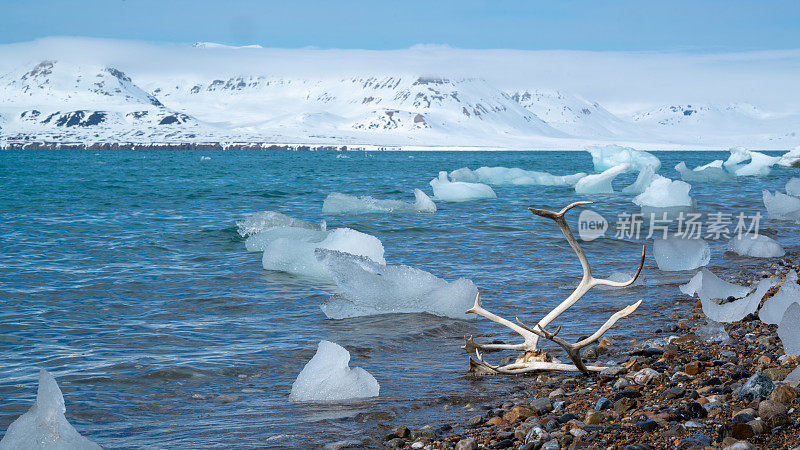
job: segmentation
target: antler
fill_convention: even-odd
[[[524,341],[520,344],[477,344],[471,336],[465,339],[464,349],[469,353],[475,352],[478,359],[477,363],[471,359],[471,371],[475,372],[473,363],[483,367],[494,373],[514,374],[545,370],[559,370],[588,372],[602,370],[602,367],[585,366],[580,355],[581,349],[596,341],[620,319],[633,313],[641,304],[641,300],[612,315],[595,333],[575,344],[571,344],[556,336],[561,328],[552,333],[546,332],[546,327],[583,297],[593,286],[602,285],[617,287],[624,287],[633,284],[641,273],[645,255],[645,249],[643,245],[639,265],[633,277],[629,281],[619,282],[593,277],[586,254],[575,238],[565,219],[565,213],[575,207],[593,203],[588,201],[573,202],[558,212],[533,208],[528,209],[535,215],[548,218],[556,222],[570,245],[577,255],[583,270],[583,275],[579,284],[569,296],[538,322],[534,328],[527,326],[518,319],[515,323],[489,312],[480,305],[480,295],[476,295],[475,304],[466,312],[476,314],[507,327],[523,337]],[[525,352],[515,363],[502,366],[493,366],[485,362],[479,350],[489,351],[496,350],[515,350]],[[567,352],[574,365],[549,362],[547,355],[538,348],[539,338],[544,338],[557,344]]]

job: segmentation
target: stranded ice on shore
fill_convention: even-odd
[[[771,278],[763,279],[756,284],[755,290],[751,293],[749,288],[730,283],[720,279],[710,271],[704,268],[699,272],[685,285],[681,286],[681,291],[686,294],[692,296],[696,295],[700,298],[703,311],[707,318],[717,322],[730,323],[740,321],[749,314],[756,312],[763,297],[769,289],[779,282],[779,278]]]
[[[422,190],[414,189],[415,203],[410,203],[398,200],[387,200],[377,199],[370,196],[365,196],[357,197],[335,192],[328,195],[323,204],[323,213],[333,215],[361,214],[372,213],[399,213],[403,214],[426,213],[430,214],[435,213],[437,209],[435,203]]]
[[[335,319],[382,314],[405,313],[428,313],[434,315],[466,320],[470,318],[465,312],[471,307],[478,292],[472,281],[463,278],[448,282],[422,270],[402,265],[390,266],[379,264],[369,259],[335,251],[321,249],[316,251],[317,260],[327,269],[342,292],[321,305],[321,309],[327,317]]]
[[[710,261],[710,248],[707,242],[702,239],[693,239],[676,236],[671,236],[666,239],[658,238],[654,239],[653,253],[659,269],[663,271],[673,271],[692,270],[707,265]]]
[[[344,348],[332,342],[326,341],[320,341],[316,354],[312,358],[305,366],[293,383],[289,397],[290,401],[299,402],[320,402],[324,403],[337,402],[374,397],[379,396],[380,386],[376,379],[365,370],[359,367],[349,367],[350,353]]]
[[[82,436],[78,432],[67,420],[64,414],[66,410],[63,396],[56,381],[50,373],[42,368],[39,375],[39,383],[36,400],[30,410],[11,423],[0,443],[0,450],[39,449],[62,450],[81,450],[102,449],[99,445]]]
[[[453,202],[458,202],[482,199],[490,199],[497,198],[496,194],[490,186],[480,183],[474,183],[458,181],[450,181],[447,171],[440,171],[438,177],[429,182],[433,190],[435,200],[439,200]]]
[[[794,271],[790,271],[784,280],[778,292],[772,297],[766,300],[759,313],[759,319],[763,322],[769,324],[779,324],[782,318],[790,306],[796,303],[800,303],[800,285],[797,284],[798,274]]]
[[[733,237],[729,242],[727,249],[741,256],[757,257],[761,258],[780,257],[785,255],[785,252],[778,242],[764,235],[756,234],[751,233]]]

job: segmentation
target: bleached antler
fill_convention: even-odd
[[[641,300],[612,315],[595,333],[575,344],[571,344],[556,336],[560,327],[553,333],[546,332],[546,327],[583,297],[593,286],[602,285],[617,287],[625,287],[635,282],[642,271],[646,249],[643,245],[640,262],[636,273],[629,281],[621,282],[598,278],[593,276],[585,253],[575,238],[564,217],[566,212],[575,207],[593,203],[588,201],[581,201],[570,204],[558,212],[532,208],[528,209],[535,215],[548,218],[556,222],[570,245],[578,256],[583,272],[582,280],[570,295],[536,324],[534,328],[529,327],[517,319],[515,323],[489,312],[480,305],[480,295],[476,296],[475,305],[466,312],[476,314],[509,328],[522,336],[524,340],[522,344],[477,344],[472,337],[466,338],[463,348],[469,353],[475,352],[478,359],[477,363],[470,357],[470,370],[475,373],[478,366],[495,373],[515,374],[536,371],[557,370],[589,372],[602,370],[602,367],[585,366],[580,355],[581,349],[596,341],[620,319],[633,313],[641,305]],[[515,350],[524,352],[515,363],[502,366],[492,366],[483,360],[480,350],[488,351],[497,350]],[[538,347],[540,337],[560,345],[568,354],[574,365],[552,362],[550,357]]]

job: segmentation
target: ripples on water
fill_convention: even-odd
[[[478,380],[466,376],[466,357],[460,348],[463,335],[474,334],[489,339],[515,339],[486,320],[465,322],[422,315],[377,316],[335,321],[326,319],[318,306],[336,287],[262,269],[260,254],[246,252],[233,222],[259,210],[274,210],[315,222],[322,219],[322,201],[331,191],[413,201],[413,187],[430,191],[428,183],[439,171],[486,165],[516,167],[562,174],[592,170],[588,153],[531,152],[505,153],[440,152],[422,153],[354,153],[344,160],[331,153],[279,152],[26,152],[0,153],[0,245],[0,428],[4,429],[34,401],[38,367],[48,368],[59,380],[66,400],[69,419],[81,433],[106,447],[301,447],[379,431],[379,424],[435,425],[474,414],[463,408],[524,382],[495,377]],[[326,217],[329,227],[348,226],[381,238],[389,264],[407,264],[449,279],[471,278],[481,290],[484,305],[496,312],[535,321],[565,297],[581,276],[578,263],[555,225],[526,211],[528,205],[556,209],[581,198],[570,187],[496,187],[497,200],[439,204],[438,214]],[[691,273],[660,273],[648,249],[643,286],[621,291],[594,291],[563,316],[564,335],[575,337],[599,324],[623,305],[644,297],[640,312],[610,334],[644,332],[666,322],[680,296],[674,285],[687,281]],[[368,369],[381,383],[381,398],[343,406],[296,405],[286,402],[291,383],[322,339],[337,342],[352,351],[352,364]],[[702,212],[763,212],[761,189],[779,189],[797,170],[777,169],[767,178],[745,178],[730,184],[696,184],[691,191]],[[639,244],[608,238],[585,244],[596,275],[635,270]],[[684,159],[690,167],[727,157],[722,153],[661,152],[662,174],[679,179],[672,166]],[[724,254],[724,242],[712,242],[712,269],[731,272],[758,263]],[[635,212],[629,196],[596,196],[594,209],[609,218],[622,211]],[[796,226],[768,221],[762,224],[789,251],[797,250]],[[618,178],[619,187],[632,183],[635,173]]]

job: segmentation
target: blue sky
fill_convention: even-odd
[[[27,41],[46,36],[81,36],[184,43],[211,41],[235,45],[258,44],[267,47],[295,48],[299,47],[389,49],[406,48],[416,44],[444,44],[462,48],[552,49],[709,52],[800,48],[800,1],[708,1],[698,0],[572,1],[566,0],[532,1],[501,0],[487,1],[459,0],[341,1],[319,1],[95,0],[0,0],[0,43]]]

